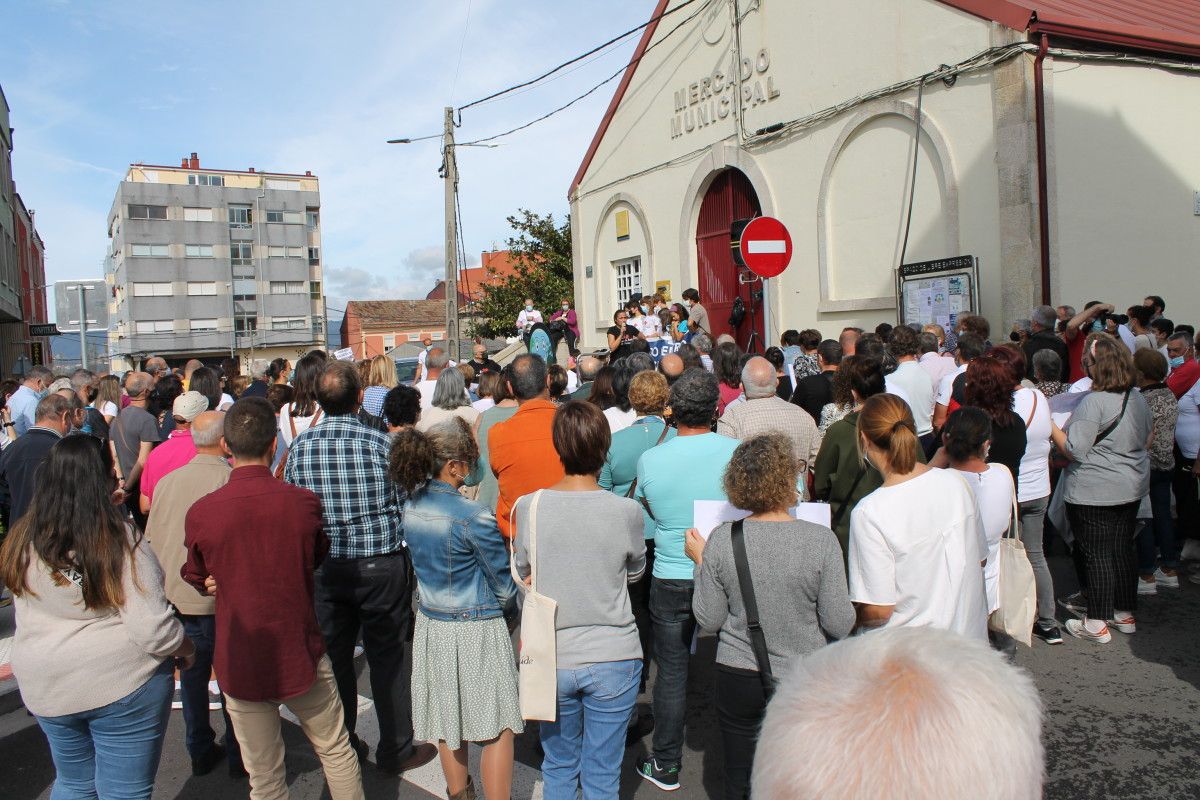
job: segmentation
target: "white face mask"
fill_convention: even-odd
[[[532,312],[533,310],[533,306],[527,304],[524,309],[528,312]]]
[[[566,304],[562,305],[562,310],[565,312],[569,311],[570,306]]]

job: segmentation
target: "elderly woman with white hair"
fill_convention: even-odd
[[[435,384],[432,399],[432,407],[422,411],[420,418],[416,425],[417,431],[426,432],[439,423],[454,417],[462,418],[470,427],[474,427],[480,412],[473,408],[466,390],[465,378],[461,372],[456,369],[446,369],[441,372]]]

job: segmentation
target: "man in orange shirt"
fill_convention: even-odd
[[[517,400],[519,408],[511,418],[492,427],[488,435],[490,464],[500,486],[496,515],[501,532],[508,540],[513,537],[510,516],[513,505],[521,496],[552,486],[564,477],[564,469],[552,442],[552,423],[557,406],[549,400],[547,363],[533,354],[522,354],[513,361],[510,390]]]

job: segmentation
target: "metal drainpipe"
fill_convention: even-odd
[[[1048,36],[1042,33],[1034,66],[1035,114],[1038,175],[1039,227],[1041,273],[1041,288],[1042,304],[1051,304],[1050,253],[1050,242],[1048,196],[1048,177],[1043,64],[1048,51]]]

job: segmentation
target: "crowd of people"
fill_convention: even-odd
[[[715,697],[726,798],[964,796],[985,783],[1001,798],[1038,797],[1043,779],[1040,702],[1029,678],[1010,664],[1016,641],[987,623],[1000,604],[998,547],[1010,529],[1020,538],[1035,575],[1037,612],[1031,635],[1047,645],[1062,644],[1062,630],[1092,646],[1135,631],[1138,596],[1177,589],[1199,548],[1200,371],[1191,329],[1165,320],[1163,299],[1153,296],[1119,316],[1110,304],[1037,308],[996,345],[986,318],[963,314],[949,330],[934,324],[785,332],[763,355],[742,352],[731,336],[713,336],[698,291],[686,290],[685,305],[636,296],[615,314],[606,349],[584,355],[569,300],[552,317],[568,340],[569,364],[551,365],[529,352],[501,367],[480,344],[462,364],[428,342],[413,386],[399,383],[390,358],[346,363],[316,350],[297,360],[208,366],[192,361],[175,371],[155,357],[120,378],[79,370],[61,379],[39,366],[5,387],[0,482],[5,531],[0,574],[18,609],[12,665],[25,703],[51,744],[58,796],[150,797],[177,677],[193,774],[210,773],[222,759],[256,799],[287,797],[279,707],[292,711],[321,761],[332,798],[360,798],[371,746],[358,735],[357,653],[366,658],[379,730],[374,766],[397,775],[439,757],[449,798],[510,797],[515,737],[536,726],[546,798],[615,798],[625,748],[649,735],[637,776],[665,791],[680,789],[691,669],[700,632],[717,634]],[[519,675],[522,593],[532,587],[555,602],[556,713],[535,724],[524,718]],[[1079,590],[1056,592],[1044,552],[1059,538],[1073,557]],[[717,501],[743,517],[701,530],[696,505]],[[223,741],[209,722],[211,675],[219,682]],[[825,503],[826,525],[797,513],[798,503]],[[482,747],[481,788],[468,771],[469,746]],[[650,341],[667,333],[680,346],[651,356]],[[529,300],[517,328],[542,322]]]

